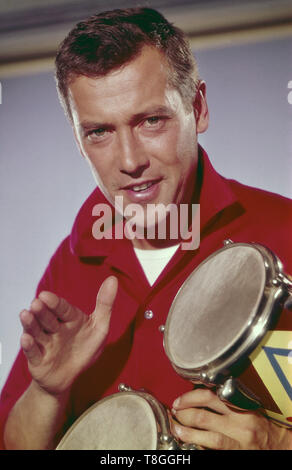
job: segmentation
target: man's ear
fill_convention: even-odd
[[[206,98],[206,83],[203,81],[201,81],[198,86],[198,87],[193,103],[193,107],[196,121],[197,129],[197,133],[202,133],[206,131],[208,127],[209,123],[209,113],[208,106]]]

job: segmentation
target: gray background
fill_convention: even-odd
[[[0,296],[0,341],[1,345],[0,388],[2,387],[18,350],[21,331],[18,315],[21,309],[28,307],[34,295],[36,286],[53,252],[70,230],[77,210],[94,187],[93,179],[73,140],[72,131],[58,102],[52,71],[2,79],[2,103],[0,107],[0,179],[1,220],[0,243],[1,269]],[[292,159],[292,140],[291,135],[292,107],[288,100],[288,83],[292,80],[291,59],[291,38],[277,38],[264,41],[198,50],[196,54],[201,75],[207,81],[207,94],[210,111],[210,129],[199,140],[208,152],[214,166],[222,174],[247,184],[269,190],[288,197],[292,197]]]

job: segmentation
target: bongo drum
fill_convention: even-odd
[[[263,344],[270,331],[276,328],[285,302],[291,293],[291,280],[283,271],[283,266],[275,254],[262,245],[251,243],[237,243],[227,240],[224,247],[210,256],[198,266],[182,285],[171,306],[164,329],[164,347],[167,355],[177,373],[192,382],[215,388],[220,398],[241,409],[274,408],[264,401],[260,391],[264,386],[253,365],[250,357],[260,343]],[[292,315],[289,311],[290,330],[292,321]],[[269,390],[265,390],[264,396],[269,395]],[[246,380],[252,369],[252,377]],[[270,402],[274,401],[270,396]]]
[[[167,413],[165,407],[151,395],[147,393],[133,390],[122,383],[119,387],[120,392],[106,397],[89,408],[71,427],[58,445],[57,450],[174,450],[180,448],[178,442],[171,436]],[[195,447],[190,445],[189,450]]]

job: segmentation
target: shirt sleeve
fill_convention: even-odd
[[[5,449],[4,440],[4,430],[7,419],[10,412],[14,405],[27,388],[31,381],[31,377],[27,365],[27,361],[22,351],[20,350],[15,361],[5,384],[2,390],[0,398],[0,448],[1,450]]]
[[[12,408],[28,387],[32,379],[31,375],[29,371],[26,357],[22,350],[20,349],[0,395],[0,450],[5,450],[4,437],[4,431],[7,419]],[[37,288],[36,295],[43,290],[52,290],[51,275],[51,268],[49,264]]]

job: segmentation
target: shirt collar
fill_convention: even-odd
[[[93,235],[96,218],[93,214],[93,208],[98,204],[104,204],[110,207],[110,213],[108,217],[108,224],[111,228],[113,218],[115,211],[98,187],[91,194],[82,206],[78,213],[73,226],[70,237],[70,243],[71,251],[76,255],[83,258],[102,257],[106,257],[111,253],[119,246],[119,258],[123,253],[129,253],[128,247],[132,245],[131,241],[124,237],[116,241],[113,237],[98,240]],[[228,180],[224,178],[216,172],[203,148],[199,145],[199,160],[197,184],[201,184],[199,200],[200,206],[200,222],[201,230],[216,216],[222,211],[233,204],[237,199],[230,186]],[[115,228],[120,228],[121,220]],[[110,229],[106,234],[110,237]]]
[[[236,202],[237,198],[232,190],[228,180],[216,172],[211,163],[205,150],[199,146],[199,177],[202,181],[199,200],[200,204],[200,222],[201,230],[216,216],[223,210]]]

